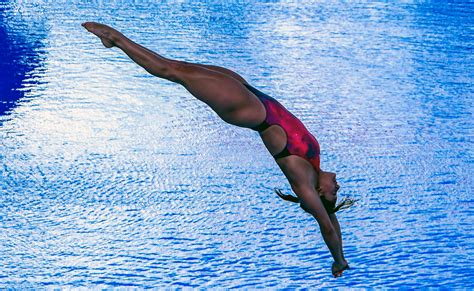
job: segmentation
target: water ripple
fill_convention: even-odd
[[[0,288],[128,288],[348,288],[469,288],[474,278],[469,259],[473,256],[472,155],[473,110],[472,3],[460,1],[453,3],[371,3],[255,2],[177,2],[172,5],[147,1],[136,3],[44,3],[40,1],[0,3],[0,41],[4,49],[0,63],[0,240]],[[257,87],[280,100],[314,132],[321,144],[323,169],[337,171],[342,195],[361,198],[357,206],[339,216],[343,231],[345,254],[352,268],[341,279],[333,279],[330,273],[331,259],[314,219],[296,206],[277,199],[272,188],[291,189],[254,132],[224,124],[205,105],[193,99],[182,87],[148,75],[117,50],[105,50],[78,25],[85,20],[97,20],[116,26],[136,41],[171,58],[224,66],[236,70]]]

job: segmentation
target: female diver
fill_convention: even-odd
[[[319,166],[319,144],[299,120],[274,99],[257,90],[250,85],[238,74],[230,70],[216,66],[196,64],[167,59],[132,41],[116,30],[108,26],[92,22],[86,22],[81,25],[90,32],[99,37],[105,47],[110,48],[116,46],[124,52],[136,63],[153,75],[183,85],[193,96],[207,104],[221,119],[230,124],[255,130],[258,132],[264,144],[288,180],[292,189],[297,196],[285,195],[276,189],[277,194],[283,199],[298,203],[317,220],[322,235],[333,257],[332,274],[336,277],[341,276],[344,270],[349,268],[348,264],[344,257],[340,226],[335,214],[337,210],[350,206],[354,201],[346,199],[336,207],[338,186],[335,173],[322,171]]]

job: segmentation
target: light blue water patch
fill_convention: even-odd
[[[308,1],[232,1],[118,2],[11,1],[0,4],[0,287],[135,287],[312,288],[324,287],[473,288],[473,145],[474,121],[473,5],[469,1],[452,3],[411,2],[399,4],[373,2],[323,3]],[[253,85],[277,99],[299,117],[317,137],[321,145],[321,168],[337,172],[342,194],[361,199],[357,206],[340,214],[346,257],[352,268],[341,278],[333,279],[330,272],[331,258],[314,220],[298,207],[279,200],[271,190],[276,187],[289,191],[288,183],[254,131],[229,126],[180,86],[150,76],[117,49],[107,50],[79,25],[88,20],[104,22],[117,28],[134,40],[170,58],[227,67],[240,73]]]

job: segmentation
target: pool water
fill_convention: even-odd
[[[372,287],[409,288],[473,288],[474,275],[472,260],[474,252],[473,148],[474,68],[474,5],[468,1],[449,3],[410,0],[398,5],[384,2],[324,3],[317,1],[143,1],[105,3],[101,1],[1,1],[0,12],[0,288],[97,287],[303,288]],[[329,273],[332,261],[314,220],[295,205],[281,200],[271,190],[276,187],[290,193],[290,187],[255,132],[226,124],[180,86],[149,75],[117,49],[107,50],[79,25],[85,21],[99,21],[114,26],[134,40],[170,58],[228,67],[240,73],[254,86],[276,98],[301,119],[320,141],[322,169],[337,172],[342,195],[361,199],[356,206],[339,214],[346,256],[352,268],[336,280]]]

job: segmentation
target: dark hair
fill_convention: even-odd
[[[345,197],[336,207],[336,201],[332,202],[329,202],[324,196],[320,196],[322,202],[324,207],[328,213],[329,214],[335,213],[339,210],[348,208],[358,201],[358,199],[352,199],[354,198]],[[279,189],[275,188],[274,190],[277,195],[284,200],[296,203],[300,203],[300,207],[304,210],[309,213],[311,213],[303,204],[298,197],[292,195],[288,195],[281,193],[283,192]]]
[[[320,197],[324,207],[328,213],[328,214],[332,214],[342,209],[344,209],[348,208],[354,204],[354,203],[359,200],[347,197],[345,197],[336,207],[336,201],[332,202],[328,201],[324,196]]]

